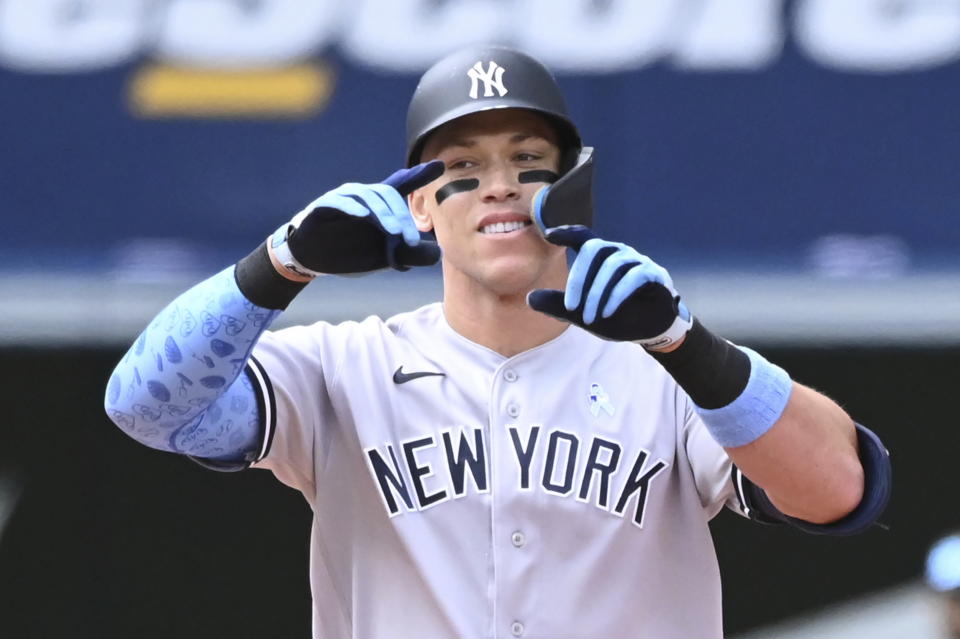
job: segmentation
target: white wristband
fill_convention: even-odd
[[[634,342],[648,349],[656,349],[668,346],[682,339],[693,326],[693,318],[683,303],[680,303],[678,313],[670,327],[663,333],[655,337],[638,340]]]
[[[286,224],[277,229],[271,236],[268,241],[268,248],[270,252],[280,265],[291,272],[302,277],[313,278],[324,274],[308,268],[301,264],[293,255],[290,250],[288,238],[296,228],[297,217],[291,222]]]

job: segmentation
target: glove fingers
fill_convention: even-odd
[[[582,311],[584,323],[591,324],[595,320],[600,309],[621,277],[637,263],[638,254],[624,247],[604,259],[591,284],[586,296]]]
[[[396,220],[398,224],[405,242],[414,247],[420,240],[420,235],[405,200],[394,187],[384,184],[374,184],[369,186],[381,199],[386,209],[377,209],[379,217],[389,216]]]
[[[388,257],[391,266],[398,270],[406,270],[410,267],[430,266],[434,264],[440,259],[441,252],[437,242],[422,239],[416,246],[411,246],[403,242],[398,241],[394,243],[393,249]]]
[[[360,218],[368,216],[370,212],[369,208],[362,202],[353,197],[349,197],[347,191],[342,191],[343,187],[341,187],[336,190],[328,193],[314,201],[310,206],[311,212],[321,209],[332,209],[336,211],[340,211],[348,215]],[[322,212],[320,216],[326,218],[329,214],[324,216]]]
[[[602,318],[609,318],[621,305],[625,300],[646,284],[654,281],[651,277],[647,264],[635,264],[612,288],[602,308]]]
[[[290,238],[290,246],[298,260],[307,267],[322,272],[330,272],[311,266],[318,252],[329,251],[329,247],[322,250],[318,247],[336,244],[338,249],[348,245],[355,245],[362,239],[367,242],[371,236],[382,235],[382,226],[360,222],[370,215],[369,209],[358,200],[331,192],[312,202],[309,214],[304,216],[297,229]],[[368,229],[374,233],[367,233],[364,229]]]
[[[413,167],[399,170],[395,172],[383,181],[383,183],[394,188],[404,197],[431,182],[444,173],[444,163],[438,159],[427,163],[423,163]]]
[[[389,210],[389,206],[371,185],[355,183],[347,183],[339,187],[334,191],[322,197],[321,201],[329,200],[332,204],[325,204],[349,214],[362,218],[376,225],[388,234],[401,234],[402,230],[400,220]]]
[[[605,259],[617,250],[617,246],[594,237],[582,245],[572,265],[568,276],[564,299],[566,308],[572,310],[580,307],[585,293],[589,291],[596,275]]]
[[[402,235],[405,242],[412,245],[419,242],[419,233],[405,201],[393,187],[383,184],[373,184],[347,183],[316,200],[312,205],[336,209],[356,217],[366,218],[388,234]]]
[[[564,295],[561,291],[549,289],[536,289],[527,294],[527,304],[533,309],[540,312],[566,321],[575,323],[575,311],[568,311],[564,305]]]
[[[554,244],[568,247],[579,251],[584,243],[591,239],[595,239],[596,235],[591,230],[584,226],[580,225],[565,225],[546,229],[544,233],[545,238],[550,242]]]

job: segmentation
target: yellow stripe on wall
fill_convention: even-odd
[[[132,110],[138,115],[149,118],[180,117],[219,118],[289,117],[299,118],[317,114],[327,103],[333,90],[334,74],[326,64],[306,64],[279,69],[233,71],[217,70],[201,70],[157,65],[140,68],[131,80],[128,90],[128,97]]]

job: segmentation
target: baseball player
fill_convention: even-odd
[[[377,184],[344,184],[320,196],[240,262],[185,292],[157,315],[120,362],[108,383],[104,406],[115,423],[143,445],[187,455],[212,469],[265,468],[302,493],[314,511],[310,567],[316,637],[537,637],[721,637],[720,577],[707,522],[725,505],[756,521],[782,523],[816,533],[845,535],[868,528],[884,510],[891,484],[887,452],[874,434],[853,422],[833,401],[793,380],[759,353],[723,340],[690,315],[665,269],[627,245],[599,238],[590,229],[591,210],[583,194],[591,164],[552,75],[537,61],[509,48],[478,46],[455,52],[424,73],[408,111],[407,166]],[[322,287],[327,276],[435,264],[443,268],[444,300],[391,318],[267,330],[306,284]]]

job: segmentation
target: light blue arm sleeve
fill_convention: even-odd
[[[248,463],[257,459],[263,435],[257,395],[244,371],[253,348],[259,338],[281,311],[259,307],[244,297],[237,286],[232,266],[184,292],[157,315],[139,337],[114,370],[107,385],[104,408],[112,421],[137,441],[153,448],[206,459]]]

